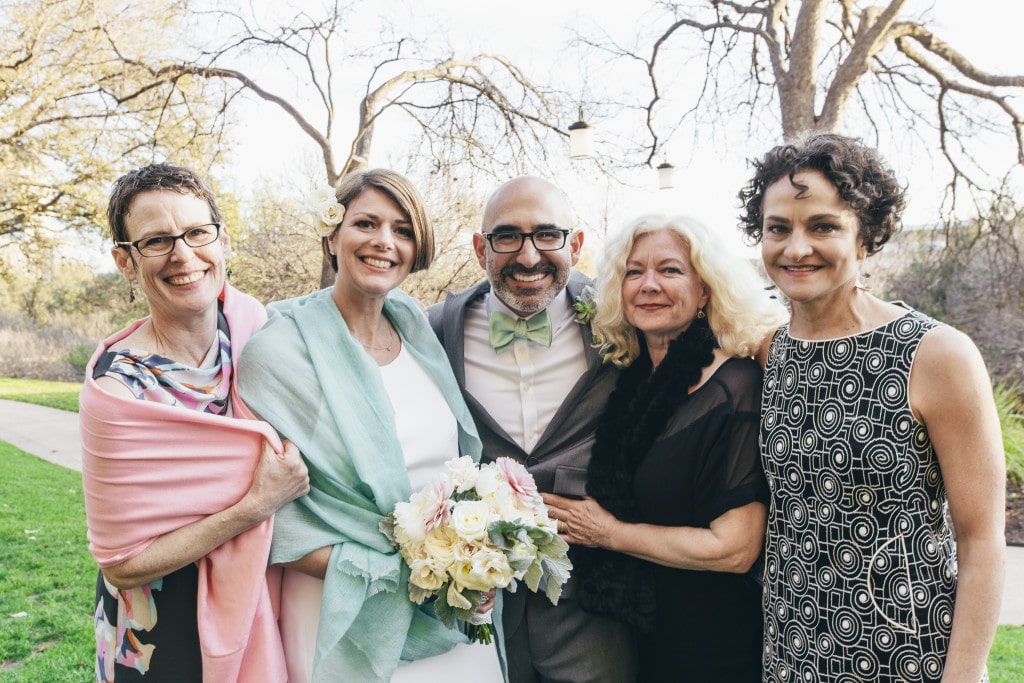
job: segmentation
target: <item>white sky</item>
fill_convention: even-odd
[[[581,90],[580,82],[605,87],[599,81],[610,73],[601,67],[582,67],[579,50],[567,46],[570,26],[600,27],[625,40],[633,36],[647,2],[599,2],[580,0],[520,0],[514,3],[482,2],[478,0],[411,1],[378,0],[381,13],[409,23],[411,34],[446,36],[458,57],[484,52],[501,53],[541,80],[548,78]],[[658,191],[653,169],[634,174],[628,180],[643,189],[614,191],[608,200],[609,223],[613,229],[640,214],[653,211],[688,214],[724,231],[738,245],[736,194],[747,177],[746,159],[766,151],[777,140],[751,141],[739,136],[697,142],[683,133],[667,147],[667,159],[677,166],[675,188]],[[982,68],[998,73],[1024,72],[1019,36],[1024,23],[1024,3],[995,0],[908,0],[905,15],[932,9],[934,32]],[[228,173],[239,190],[259,180],[309,168],[315,153],[288,117],[266,104],[247,106],[243,119],[247,127]],[[948,171],[940,157],[889,153],[889,160],[901,177],[909,181],[911,199],[906,215],[907,224],[935,221]],[[592,199],[574,196],[584,222],[593,228],[605,204],[604,185],[591,163],[573,163],[575,171],[554,179],[573,195],[583,187],[597,187]],[[1011,139],[980,151],[996,169],[1008,168],[1013,160]],[[390,152],[379,143],[388,136],[378,127],[371,165],[385,165]],[[615,128],[615,121],[593,121],[600,133]],[[337,139],[346,139],[345,131],[338,131]]]

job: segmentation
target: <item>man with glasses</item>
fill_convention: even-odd
[[[598,418],[617,377],[613,365],[602,363],[593,345],[589,321],[579,319],[573,307],[591,281],[572,267],[578,261],[585,234],[577,229],[567,198],[556,186],[539,178],[524,176],[505,183],[496,190],[485,207],[481,232],[473,235],[474,249],[486,280],[429,308],[431,324],[445,348],[483,441],[485,461],[509,456],[527,465],[541,491],[576,497],[585,495],[585,478]],[[504,594],[504,630],[510,682],[521,683],[544,681],[633,681],[636,661],[633,643],[623,624],[582,611],[575,599],[575,583],[570,579],[557,606],[552,606],[545,596],[524,590]]]

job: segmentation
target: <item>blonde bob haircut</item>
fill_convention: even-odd
[[[360,170],[352,172],[343,177],[337,186],[335,194],[339,203],[347,209],[350,202],[367,189],[375,189],[388,196],[409,219],[414,234],[415,252],[411,272],[416,272],[428,268],[435,257],[435,243],[433,227],[427,215],[423,197],[408,179],[397,172],[387,169]],[[329,253],[328,244],[329,235],[322,238],[322,249],[324,257],[330,264],[333,270],[337,272],[337,258]]]
[[[610,240],[606,246],[596,282],[596,313],[592,321],[593,332],[599,340],[601,352],[605,359],[620,367],[628,366],[640,354],[639,331],[625,319],[621,295],[628,258],[640,236],[663,230],[671,231],[688,251],[692,266],[707,288],[708,300],[704,308],[710,328],[722,350],[733,357],[751,357],[755,355],[765,337],[787,319],[787,312],[781,303],[771,297],[753,265],[732,252],[702,224],[687,217],[668,217],[661,215],[646,215],[632,222]]]

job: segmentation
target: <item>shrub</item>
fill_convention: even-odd
[[[1012,480],[1024,484],[1024,400],[1021,393],[1021,385],[1000,383],[995,385],[993,391],[1001,426],[1006,457],[1007,477]]]
[[[68,314],[57,312],[44,324],[34,320],[23,314],[0,313],[0,377],[65,381],[81,381],[85,365],[99,341],[118,328],[112,319],[116,313],[108,311],[86,314]]]
[[[84,371],[95,349],[95,344],[91,344],[86,342],[81,342],[74,345],[68,352],[65,358],[66,361],[81,373]]]

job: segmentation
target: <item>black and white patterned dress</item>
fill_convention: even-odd
[[[909,406],[908,379],[921,337],[940,323],[913,310],[893,321],[858,335],[822,341],[792,339],[786,327],[772,340],[764,380],[761,435],[762,458],[772,497],[769,513],[765,577],[764,680],[770,681],[939,681],[950,639],[956,581],[956,552],[952,532],[945,520],[946,496],[937,458],[925,427],[916,421]]]

